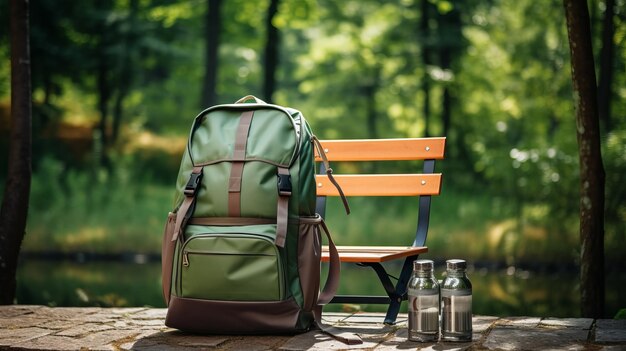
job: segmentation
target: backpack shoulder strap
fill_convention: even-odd
[[[320,216],[320,226],[327,237],[329,245],[329,256],[330,256],[328,277],[322,290],[319,295],[317,305],[319,306],[323,306],[329,303],[335,295],[337,289],[339,285],[340,269],[340,264],[339,255],[328,228],[322,218]]]
[[[314,310],[314,316],[318,328],[325,333],[349,345],[359,344],[363,343],[362,339],[356,334],[331,326],[323,324],[321,317],[323,306],[330,302],[335,295],[337,289],[339,284],[340,270],[340,264],[339,255],[328,228],[325,223],[321,218],[320,226],[328,238],[330,262],[328,276],[323,289],[319,295],[317,304]]]

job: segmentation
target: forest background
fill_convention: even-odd
[[[444,175],[443,194],[434,200],[428,244],[432,258],[462,257],[472,261],[501,262],[508,266],[577,267],[579,257],[578,216],[579,200],[577,143],[567,34],[562,3],[545,1],[469,0],[332,1],[328,0],[210,1],[132,0],[100,1],[41,0],[31,3],[31,52],[32,58],[34,171],[27,231],[23,247],[24,253],[159,254],[164,219],[173,205],[173,187],[191,121],[202,109],[218,103],[230,103],[247,94],[302,110],[320,139],[447,136],[446,159],[436,166]],[[605,245],[607,267],[624,267],[626,220],[626,124],[626,8],[624,0],[589,1],[598,80],[603,160],[606,172]],[[389,202],[356,199],[355,213],[345,219],[336,203],[329,222],[340,244],[407,244],[415,229],[416,203],[402,199]],[[10,96],[8,27],[3,25],[0,31],[0,178],[5,174]],[[0,3],[0,23],[8,23],[7,3]],[[372,165],[347,165],[337,171],[353,172]],[[388,236],[391,229],[407,235]],[[372,224],[362,218],[377,218]],[[398,165],[382,165],[392,170]]]

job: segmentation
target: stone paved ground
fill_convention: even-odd
[[[474,337],[471,343],[451,343],[421,344],[407,341],[406,316],[401,316],[398,324],[394,326],[382,325],[383,316],[379,314],[364,313],[354,314],[329,314],[325,316],[326,322],[359,334],[365,342],[361,345],[348,346],[316,331],[298,335],[260,336],[209,336],[185,334],[165,327],[163,323],[166,309],[132,308],[51,308],[40,306],[18,306],[0,306],[0,350],[210,350],[332,350],[355,349],[378,350],[499,350],[626,350],[626,320],[597,320],[582,318],[552,318],[512,317],[504,318],[477,316],[473,319]]]

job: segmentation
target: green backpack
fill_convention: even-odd
[[[321,306],[331,300],[338,285],[339,263],[337,251],[322,219],[315,211],[316,197],[314,150],[319,145],[302,114],[296,110],[266,103],[252,96],[246,96],[234,104],[218,105],[202,111],[194,120],[178,174],[175,210],[169,214],[163,239],[162,264],[163,292],[168,308],[165,325],[190,332],[230,334],[289,333],[309,330],[320,317]],[[328,238],[330,256],[329,277],[320,293],[321,228]]]

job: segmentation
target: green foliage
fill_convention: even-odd
[[[275,22],[281,37],[275,102],[302,109],[320,138],[417,137],[425,135],[424,109],[430,109],[429,134],[444,134],[444,111],[450,111],[446,160],[439,164],[445,175],[442,196],[433,202],[432,249],[451,253],[450,242],[461,242],[473,256],[513,260],[543,256],[571,260],[576,251],[579,199],[577,140],[571,89],[568,45],[562,4],[554,2],[493,0],[485,1],[431,0],[427,34],[420,31],[422,0],[380,1],[281,0]],[[203,74],[205,2],[168,0],[70,1],[41,0],[31,3],[31,35],[35,122],[35,175],[29,233],[26,249],[43,248],[46,237],[59,243],[93,229],[86,237],[106,237],[108,249],[129,247],[111,233],[121,233],[125,241],[145,230],[156,237],[146,250],[157,248],[161,222],[171,200],[166,186],[177,170],[176,157],[167,148],[131,145],[144,133],[155,133],[164,138],[184,138],[197,112]],[[217,93],[219,102],[230,103],[247,94],[261,95],[263,50],[265,43],[265,13],[270,1],[224,0]],[[603,160],[606,170],[606,254],[616,258],[624,252],[625,215],[623,175],[626,171],[625,153],[626,77],[622,66],[626,58],[624,6],[617,6],[612,117],[614,129],[603,137]],[[94,167],[94,149],[87,150],[87,157],[72,159],[74,151],[97,144],[92,132],[81,136],[84,144],[68,146],[54,138],[76,124],[92,131],[99,117],[98,100],[103,96],[97,74],[100,65],[107,65],[108,109],[111,114],[119,97],[123,113],[121,141],[109,151],[115,161],[109,172]],[[415,223],[396,220],[414,216],[415,205],[399,202],[383,207],[384,219],[371,230],[355,219],[335,224],[354,243],[363,230],[374,239],[388,227],[411,234]],[[9,100],[9,52],[8,25],[0,27],[0,107]],[[599,48],[604,1],[591,4],[595,48]],[[380,205],[363,203],[363,215],[368,218],[378,212]],[[0,2],[0,17],[8,24],[7,2]],[[348,165],[345,170],[362,170],[370,167]],[[425,65],[422,53],[430,51],[430,63]],[[428,101],[423,90],[430,85]],[[453,214],[453,220],[438,215]]]
[[[294,75],[299,84],[298,91],[303,100],[300,107],[309,117],[317,134],[327,138],[366,137],[372,133],[372,127],[367,124],[368,109],[372,109],[376,120],[376,130],[380,136],[399,136],[386,117],[385,109],[394,107],[400,113],[408,98],[404,92],[414,90],[416,86],[405,76],[411,65],[411,56],[415,51],[415,45],[402,45],[408,41],[416,42],[409,31],[399,31],[410,12],[401,6],[388,4],[381,6],[378,2],[366,1],[339,3],[328,1],[319,6],[319,17],[327,19],[316,26],[304,30],[301,35],[306,38],[308,49],[295,56],[298,62]],[[296,91],[287,91],[285,95],[279,95],[285,102],[299,98],[291,95]],[[294,35],[288,31],[286,37]]]
[[[567,51],[567,40],[564,30],[563,18],[551,15],[558,9],[555,4],[531,2],[502,2],[501,6],[478,8],[472,19],[474,24],[466,27],[464,33],[470,44],[459,75],[459,84],[464,93],[463,113],[466,117],[466,123],[461,126],[466,144],[472,151],[475,171],[484,175],[497,186],[514,192],[516,188],[532,195],[545,186],[545,178],[554,179],[553,168],[540,163],[540,159],[557,158],[556,153],[566,158],[575,152],[575,136],[573,123],[569,71],[566,65]],[[530,21],[542,23],[542,26],[530,26]],[[528,190],[529,185],[537,184],[537,188]],[[521,13],[532,13],[528,17]]]

